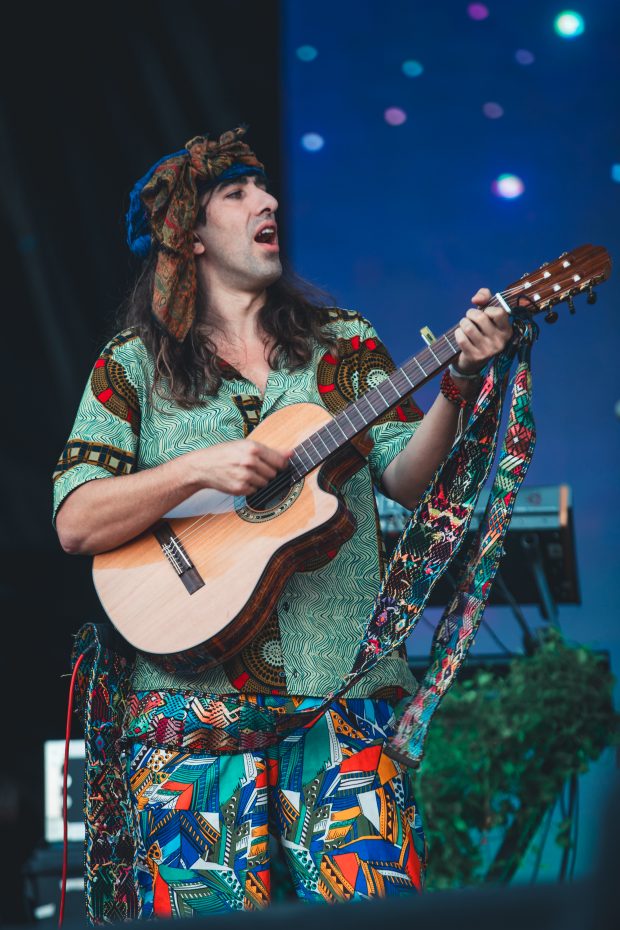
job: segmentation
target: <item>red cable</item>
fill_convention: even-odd
[[[63,922],[66,890],[68,855],[68,817],[67,813],[69,746],[70,741],[74,686],[77,672],[84,657],[82,653],[77,659],[72,673],[69,693],[65,739],[64,771],[63,776],[63,857],[58,927],[61,928]]]

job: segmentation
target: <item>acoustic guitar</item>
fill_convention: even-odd
[[[208,489],[195,494],[147,531],[125,545],[94,557],[93,574],[98,597],[113,624],[132,645],[154,655],[178,653],[200,646],[202,667],[229,659],[254,637],[273,609],[289,577],[319,554],[339,547],[355,532],[355,521],[338,492],[343,483],[366,463],[359,449],[359,438],[379,417],[446,367],[459,354],[453,328],[437,339],[335,417],[317,403],[299,403],[272,413],[252,431],[252,439],[276,450],[295,449],[286,468],[252,496],[238,498]],[[574,295],[588,290],[588,302],[595,302],[594,286],[607,278],[612,264],[605,248],[584,245],[527,275],[493,297],[489,304],[534,315],[546,310],[545,320],[554,322],[558,315],[555,306],[565,300],[572,313]]]

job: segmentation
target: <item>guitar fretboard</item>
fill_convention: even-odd
[[[375,421],[409,394],[421,386],[454,359],[460,351],[454,337],[456,326],[447,332],[406,362],[378,385],[371,389],[296,447],[290,459],[293,480],[299,480],[337,451],[349,441],[369,427]]]

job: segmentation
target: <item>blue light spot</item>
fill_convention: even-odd
[[[316,152],[323,148],[325,142],[323,137],[319,134],[314,132],[303,134],[301,141],[303,148],[311,152]]]
[[[523,182],[518,176],[507,173],[503,173],[492,183],[492,189],[496,196],[506,199],[515,199],[522,195],[525,189]]]
[[[296,53],[297,56],[301,61],[308,62],[315,60],[318,56],[318,52],[316,48],[310,45],[304,45],[297,48]]]
[[[578,13],[574,11],[564,11],[557,16],[554,21],[554,27],[557,34],[564,38],[574,38],[582,34],[585,29],[585,25],[583,17]]]
[[[401,70],[406,76],[412,78],[420,76],[424,70],[423,65],[419,62],[415,60],[408,60],[402,63]]]
[[[614,163],[611,168],[611,179],[617,183],[620,183],[620,163]]]

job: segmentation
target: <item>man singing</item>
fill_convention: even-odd
[[[136,873],[142,917],[168,917],[264,906],[270,899],[270,834],[278,840],[298,897],[308,900],[336,901],[415,893],[422,890],[425,864],[424,836],[407,771],[381,750],[394,727],[393,704],[417,688],[402,652],[390,654],[310,725],[305,720],[275,741],[264,736],[282,712],[333,692],[353,666],[383,568],[373,487],[412,509],[454,443],[462,408],[477,395],[480,369],[511,339],[511,323],[501,307],[482,310],[492,295],[481,288],[455,333],[461,355],[442,380],[440,393],[425,418],[411,400],[402,402],[370,427],[368,460],[342,485],[341,494],[358,527],[350,538],[313,555],[287,582],[274,609],[248,645],[214,668],[201,661],[200,649],[164,657],[138,652],[124,721],[125,751],[135,825]],[[282,275],[275,199],[269,191],[262,165],[244,142],[240,128],[213,140],[201,136],[156,164],[134,187],[128,217],[129,245],[145,262],[126,309],[124,329],[106,346],[96,362],[54,477],[56,525],[62,546],[69,553],[97,554],[125,544],[195,493],[208,488],[241,498],[260,490],[287,465],[288,456],[252,439],[252,430],[273,412],[300,402],[319,404],[335,415],[394,370],[394,364],[371,324],[357,313],[327,306],[318,293]],[[244,579],[244,552],[238,552],[238,576]]]

